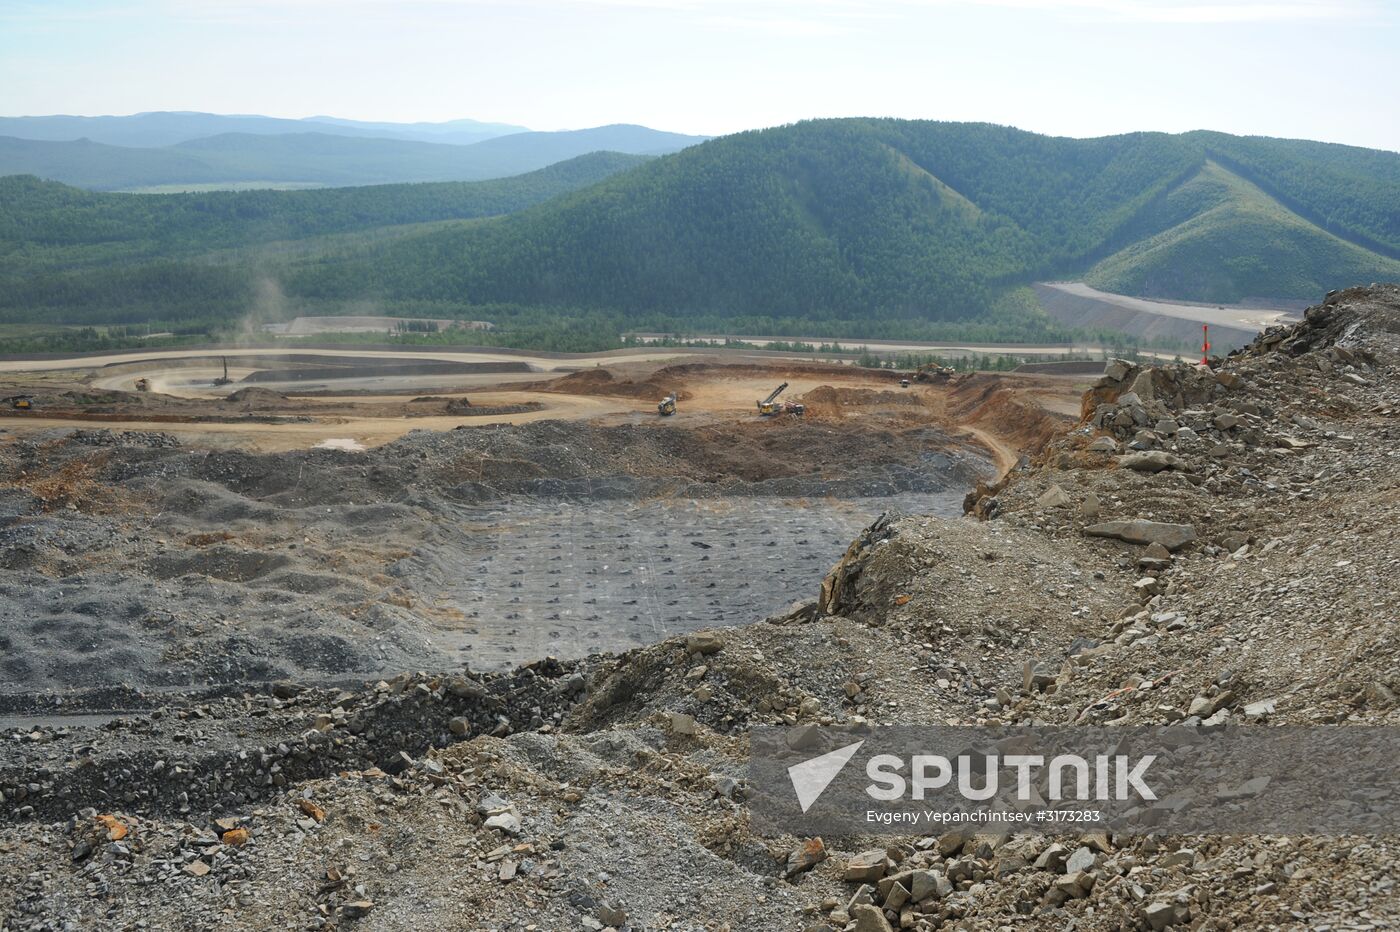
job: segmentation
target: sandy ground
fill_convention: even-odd
[[[619,380],[644,383],[630,395],[541,389],[540,373],[371,375],[303,382],[258,382],[258,389],[295,393],[294,407],[269,410],[284,420],[295,414],[299,422],[265,423],[253,418],[217,422],[230,413],[222,398],[249,385],[240,381],[257,370],[246,366],[230,366],[231,385],[213,386],[220,368],[149,367],[113,374],[93,367],[132,358],[131,353],[77,360],[0,362],[0,373],[10,370],[20,379],[64,379],[95,389],[132,392],[136,378],[149,378],[153,391],[139,397],[156,402],[161,395],[209,403],[195,410],[164,411],[120,408],[87,416],[47,413],[43,403],[30,416],[0,418],[0,428],[16,436],[96,422],[110,430],[163,431],[191,444],[269,452],[305,449],[333,440],[367,448],[382,445],[415,430],[447,431],[460,427],[558,420],[685,426],[756,419],[756,402],[782,382],[789,383],[783,399],[796,400],[824,384],[909,395],[943,416],[943,387],[918,384],[901,389],[891,374],[835,365],[814,370],[807,361],[732,356],[736,366],[717,364],[671,371],[662,364],[677,361],[673,353],[631,355],[606,367]],[[1025,379],[1029,398],[1037,405],[1069,414],[1077,414],[1077,387],[1071,380]],[[437,398],[469,398],[472,405],[489,411],[481,415],[394,416],[417,392]],[[1003,470],[1016,460],[1014,452],[991,432],[971,426],[966,431],[990,451]],[[595,368],[604,357],[580,356],[566,359],[524,358],[531,365],[577,371]],[[660,419],[655,404],[669,390],[682,391],[680,411],[674,418]],[[422,358],[420,354],[389,352],[308,353],[368,359]],[[475,362],[523,360],[505,355],[446,353],[441,358]],[[863,408],[823,412],[826,417],[864,417]],[[173,351],[143,355],[147,358],[179,360],[188,354]],[[490,409],[529,404],[537,409],[489,413]],[[190,414],[215,415],[195,423]],[[533,380],[519,389],[510,387],[521,380]]]
[[[771,375],[753,376],[725,376],[720,369],[704,380],[688,382],[681,413],[701,413],[725,415],[756,415],[756,402],[765,397],[782,382],[788,382],[788,387],[777,400],[797,400],[806,393],[822,385],[831,384],[832,376],[784,376],[781,366],[773,366]],[[842,387],[865,387],[886,390],[892,389],[888,381],[871,378],[862,378],[858,369],[851,372],[837,372]]]
[[[1267,327],[1299,319],[1294,309],[1202,305],[1161,302],[1099,291],[1081,282],[1042,283],[1046,287],[1080,297],[1091,298],[1134,311],[1210,324],[1262,331]]]
[[[1056,343],[1052,344],[982,344],[935,341],[839,340],[817,337],[717,335],[706,334],[689,337],[695,340],[706,340],[721,346],[727,341],[742,341],[757,345],[773,342],[796,342],[818,346],[825,344],[839,343],[847,353],[856,353],[863,347],[879,353],[897,353],[932,354],[953,358],[987,354],[991,355],[1006,354],[1029,356],[1057,356],[1071,352],[1095,353],[1102,348],[1091,344]],[[666,339],[671,335],[650,333],[633,333],[633,338],[648,343]]]
[[[148,359],[179,359],[193,357],[226,356],[232,359],[246,355],[269,356],[313,355],[331,357],[386,358],[417,361],[436,360],[471,363],[490,362],[524,363],[545,372],[619,362],[618,354],[579,354],[565,358],[489,352],[358,350],[352,348],[329,350],[290,347],[206,350],[136,350],[99,356],[74,357],[69,359],[0,360],[0,372],[29,372],[62,369],[81,369],[115,365]],[[669,349],[665,351],[626,354],[627,361],[663,360],[688,355],[684,349]]]
[[[474,417],[443,416],[413,417],[337,417],[305,423],[176,423],[152,420],[104,420],[98,424],[83,420],[37,417],[0,421],[0,428],[19,434],[73,426],[99,426],[110,430],[157,431],[173,434],[185,442],[216,447],[236,447],[255,452],[277,452],[310,448],[329,440],[352,440],[364,447],[380,446],[415,430],[448,431],[464,425],[519,424],[542,420],[578,420],[636,411],[643,405],[616,398],[559,395],[531,392],[472,393],[473,403],[484,405],[511,405],[541,400],[546,406],[530,412]],[[307,398],[308,408],[322,402],[317,398]]]
[[[662,375],[654,398],[644,392],[634,396],[538,390],[539,375],[523,374],[535,380],[530,391],[510,389],[516,375],[423,375],[363,376],[306,383],[258,383],[258,389],[326,392],[326,396],[298,397],[296,409],[276,411],[315,419],[301,423],[182,423],[167,416],[102,417],[102,427],[118,430],[161,430],[190,441],[202,438],[213,446],[236,445],[262,452],[304,449],[330,439],[349,439],[367,447],[386,443],[413,430],[451,430],[462,425],[523,424],[541,420],[627,420],[639,418],[659,424],[694,424],[694,418],[756,418],[756,403],[782,382],[789,383],[783,399],[797,399],[827,383],[838,382],[845,388],[866,388],[905,393],[937,403],[938,392],[920,384],[902,390],[885,374],[869,374],[850,367],[830,367],[828,372],[789,375],[783,361],[767,361],[761,369],[743,364],[732,376],[722,364],[706,369],[703,375],[687,375],[671,386]],[[160,395],[210,400],[210,413],[221,414],[221,398],[248,386],[242,380],[256,369],[241,367],[228,368],[232,385],[212,385],[221,368],[150,368],[113,375],[92,374],[87,383],[94,389],[133,391],[136,378],[151,379],[150,400]],[[384,412],[410,400],[404,392],[425,392],[437,397],[469,397],[474,407],[497,407],[539,404],[538,410],[476,416],[383,417]],[[46,416],[41,403],[33,416],[4,418],[0,426],[15,432],[47,430],[96,418]],[[632,376],[646,376],[657,368],[658,355],[638,354],[608,368]],[[683,391],[678,417],[660,419],[654,405],[672,387]],[[492,382],[488,390],[461,384],[472,380]],[[570,370],[591,357],[567,360]],[[18,367],[37,364],[29,361],[0,364]],[[335,403],[335,415],[320,412]],[[157,354],[176,361],[182,354]],[[364,407],[366,416],[354,416],[357,407]],[[560,364],[540,357],[538,364]],[[45,375],[49,372],[27,371],[27,375]]]
[[[448,389],[466,389],[540,380],[540,373],[532,371],[516,373],[461,374],[397,376],[375,376],[319,382],[261,381],[258,386],[274,391],[305,393],[320,390],[401,392],[405,390],[424,391],[446,394]],[[223,397],[245,386],[238,381],[257,370],[245,367],[230,366],[229,376],[235,383],[225,386],[215,386],[212,381],[223,374],[220,367],[171,370],[159,368],[95,377],[89,383],[95,388],[134,392],[138,378],[147,377],[153,391],[178,397],[201,398]]]

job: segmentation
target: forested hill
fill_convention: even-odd
[[[65,255],[87,264],[124,262],[143,255],[164,258],[198,254],[221,248],[435,221],[471,219],[506,214],[584,187],[648,161],[648,157],[611,152],[599,152],[576,157],[527,174],[487,181],[404,184],[291,191],[224,191],[162,195],[133,195],[90,192],[29,176],[0,177],[0,248],[29,245],[34,264],[63,266]]]
[[[259,283],[277,279],[294,256],[319,256],[454,221],[475,221],[516,211],[587,186],[650,160],[644,156],[598,151],[522,175],[489,181],[407,184],[296,191],[213,192],[159,195],[95,193],[28,176],[0,177],[0,323],[133,323],[154,320],[199,322],[207,328],[245,313]]]
[[[1400,260],[1400,154],[1311,141],[1229,136],[1221,133],[1199,132],[1187,135],[1211,157],[1252,182],[1312,222]]]
[[[816,121],[713,139],[494,219],[442,223],[373,236],[374,226],[407,222],[384,207],[360,214],[357,227],[305,219],[305,235],[357,229],[355,236],[305,240],[297,250],[262,251],[253,259],[194,250],[268,238],[268,221],[249,200],[171,201],[175,221],[148,219],[152,236],[122,239],[123,247],[74,245],[84,226],[127,228],[146,201],[113,196],[100,223],[83,220],[47,241],[35,216],[0,231],[0,320],[128,321],[236,314],[255,303],[258,283],[274,282],[289,311],[331,314],[351,306],[478,317],[480,307],[527,309],[538,317],[604,317],[621,325],[716,327],[792,333],[812,326],[841,337],[953,332],[1038,340],[1048,329],[1018,286],[1049,278],[1081,278],[1108,291],[1215,303],[1250,298],[1309,298],[1335,287],[1400,277],[1400,155],[1315,143],[1199,133],[1142,133],[1086,140],[1048,137],[993,125],[851,119]],[[343,192],[265,192],[278,211],[330,212]],[[187,220],[201,231],[188,242],[174,234]],[[208,212],[217,217],[203,226],[190,219]],[[413,187],[383,190],[409,199]]]
[[[1132,294],[1224,302],[1248,297],[1300,298],[1359,281],[1400,278],[1400,263],[1377,251],[1400,245],[1400,155],[1310,143],[1197,133],[1179,136],[1145,133],[1086,140],[1048,137],[992,125],[833,119],[725,137],[654,162],[586,190],[484,226],[446,230],[385,246],[373,254],[308,264],[290,275],[291,289],[308,297],[346,299],[369,293],[386,297],[598,307],[641,313],[664,308],[691,315],[761,314],[823,318],[878,317],[956,319],[984,314],[1006,287],[1048,277],[1075,277]],[[1326,220],[1326,230],[1286,205],[1289,201]]]

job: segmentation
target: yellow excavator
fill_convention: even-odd
[[[661,416],[670,416],[675,414],[677,409],[677,392],[672,392],[657,404],[658,411]]]
[[[934,363],[929,363],[919,366],[914,373],[914,381],[924,382],[944,383],[949,381],[955,373],[953,369]]]
[[[805,406],[799,403],[786,401],[780,402],[776,400],[787,388],[789,383],[783,382],[765,398],[757,402],[757,408],[760,416],[771,416],[781,414],[792,414],[799,417],[805,414]]]

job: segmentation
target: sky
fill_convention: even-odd
[[[623,122],[682,132],[716,135],[817,117],[873,116],[993,122],[1056,135],[1093,136],[1138,130],[1181,131],[1196,129],[1315,139],[1400,151],[1400,0],[529,0],[0,0],[0,114],[119,114],[153,110],[193,110],[295,117],[324,114],[357,119],[397,121],[480,119],[554,130]]]

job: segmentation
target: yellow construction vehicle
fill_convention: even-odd
[[[5,399],[4,402],[8,402],[15,410],[31,410],[33,406],[33,401],[32,396],[24,395],[15,395]]]
[[[657,404],[658,411],[661,416],[670,416],[676,413],[677,407],[677,394],[672,392]]]
[[[757,408],[760,416],[771,416],[781,414],[792,414],[799,417],[805,414],[805,406],[799,403],[786,401],[782,402],[777,401],[778,396],[787,389],[788,383],[784,382],[765,398],[757,402]]]
[[[922,382],[932,382],[936,383],[947,382],[955,373],[953,369],[934,363],[929,363],[918,367],[914,374],[914,380]]]

